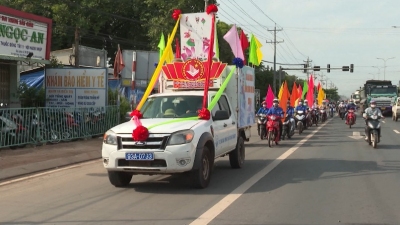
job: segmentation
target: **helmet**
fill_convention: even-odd
[[[278,107],[279,103],[279,101],[276,97],[273,101],[273,105],[274,107]]]
[[[375,108],[376,106],[376,102],[372,100],[371,102],[370,100],[370,104],[371,108]]]
[[[308,100],[304,100],[304,104],[308,103]]]
[[[276,99],[273,99],[274,104],[275,102],[278,103],[279,103],[279,99],[275,98]]]

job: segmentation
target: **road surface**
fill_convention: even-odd
[[[285,140],[278,146],[267,148],[266,141],[254,136],[246,146],[246,161],[244,169],[236,170],[230,168],[228,158],[222,158],[217,161],[210,185],[206,190],[189,189],[186,177],[180,176],[134,176],[131,185],[126,188],[116,188],[110,185],[107,175],[100,160],[22,180],[0,184],[0,224],[163,224],[292,224],[400,224],[400,122],[396,123],[389,118],[382,124],[383,134],[382,141],[378,145],[378,149],[374,149],[363,140],[364,123],[360,118],[352,129],[348,128],[340,118],[334,117],[322,126],[313,127],[300,136],[296,135],[289,141]]]

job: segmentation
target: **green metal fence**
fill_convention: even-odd
[[[30,144],[57,143],[61,141],[68,141],[102,135],[110,128],[119,124],[120,115],[118,106],[109,106],[97,108],[57,108],[49,107],[0,109],[0,148],[9,147],[13,149],[19,147],[23,147]]]

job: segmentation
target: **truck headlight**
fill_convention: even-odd
[[[168,145],[179,145],[189,143],[191,142],[194,136],[194,132],[191,130],[185,130],[183,131],[179,131],[175,133],[173,133],[170,137],[168,141]]]
[[[113,145],[117,145],[117,139],[116,134],[112,131],[110,130],[108,131],[104,134],[103,143]]]

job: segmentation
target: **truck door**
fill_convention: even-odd
[[[221,121],[223,124],[223,132],[222,130],[224,140],[223,143],[223,149],[224,153],[225,153],[232,150],[236,147],[237,139],[237,127],[236,120],[233,112],[232,111],[227,99],[225,95],[222,95],[219,100],[218,102],[221,109],[227,111],[230,117],[228,120]]]
[[[224,153],[223,140],[223,132],[225,127],[224,126],[224,121],[214,121],[212,126],[213,126],[214,137],[215,149],[215,155],[218,156],[219,156]],[[217,103],[213,109],[211,111],[211,116],[214,117],[217,111],[220,110],[219,103]]]

